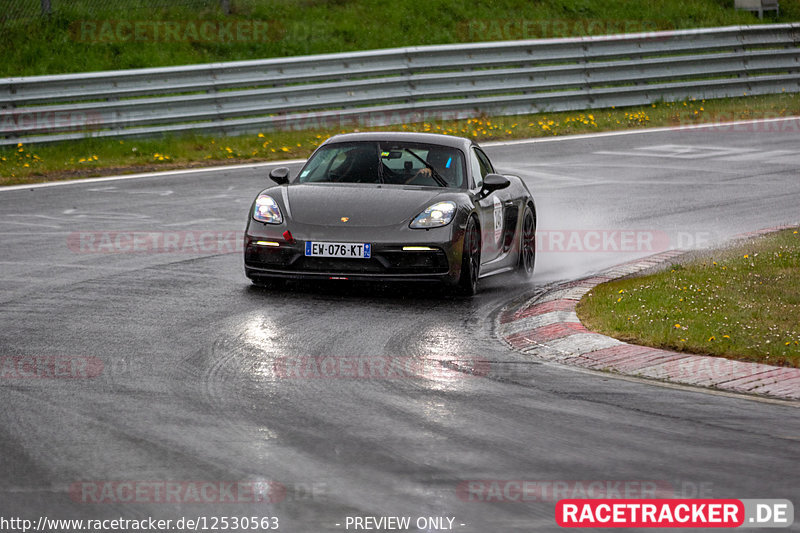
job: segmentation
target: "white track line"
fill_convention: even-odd
[[[8,191],[21,190],[77,184],[86,184],[102,182],[144,178],[163,177],[177,176],[189,174],[222,171],[259,168],[270,166],[295,164],[305,162],[305,159],[288,160],[225,166],[205,167],[155,172],[80,179],[20,185],[6,186],[0,187],[0,192]]]
[[[741,121],[710,123],[690,125],[639,129],[633,130],[622,130],[614,131],[572,135],[559,137],[552,137],[481,143],[482,147],[503,146],[510,146],[522,144],[531,144],[596,138],[655,133],[688,131],[701,129],[722,128],[729,128],[739,125],[769,123],[792,121],[800,121],[800,116],[765,119],[757,119],[746,121]]]

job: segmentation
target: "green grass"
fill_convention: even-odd
[[[315,147],[331,135],[345,131],[337,128],[305,131],[282,131],[235,137],[216,137],[192,135],[141,140],[86,139],[78,141],[45,145],[25,145],[0,149],[0,185],[7,185],[182,167],[307,157]],[[388,126],[371,129],[388,130],[429,131],[464,136],[483,141],[538,137],[659,126],[674,126],[678,128],[692,124],[717,123],[744,119],[800,115],[800,94],[786,93],[771,96],[713,100],[691,100],[632,108],[556,113],[510,117],[482,118],[465,120]],[[779,128],[778,124],[763,129]]]
[[[800,367],[800,233],[796,230],[787,230],[737,244],[730,248],[709,253],[704,258],[680,264],[657,274],[614,281],[597,286],[580,301],[577,312],[584,324],[591,329],[628,342],[655,347],[777,365]]]
[[[391,3],[375,0],[231,0],[233,12],[226,16],[217,9],[193,9],[187,6],[162,9],[131,9],[132,1],[104,2],[71,0],[69,10],[62,7],[67,3],[53,2],[63,8],[48,18],[16,19],[10,10],[0,15],[0,77],[137,68],[325,53],[419,45],[662,30],[760,23],[753,14],[733,10],[733,0],[657,0],[646,2],[639,0],[495,0],[489,3],[442,0],[399,0]],[[107,42],[84,42],[76,29],[82,21],[108,21],[179,21],[186,24],[200,21],[265,22],[271,30],[267,39],[214,39],[207,41],[154,42],[153,38],[135,39],[115,38]],[[766,18],[764,22],[800,21],[800,3],[783,1],[779,18]],[[32,2],[31,12],[35,13],[36,0],[18,0],[10,5]]]

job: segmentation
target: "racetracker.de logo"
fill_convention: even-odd
[[[67,238],[67,246],[72,252],[84,254],[157,253],[216,254],[234,253],[243,251],[243,233],[239,231],[198,231],[151,232],[139,231],[97,231],[71,232]]]
[[[730,499],[718,500],[697,500],[687,499],[665,500],[654,499],[648,500],[597,500],[573,499],[559,501],[556,506],[556,521],[560,527],[678,527],[739,527],[745,522],[745,506],[742,501]]]
[[[0,356],[0,379],[35,379],[39,378],[58,379],[82,379],[98,377],[103,371],[104,367],[103,361],[97,357],[85,356]]]
[[[273,366],[276,377],[287,379],[405,379],[422,378],[439,380],[475,377],[483,377],[488,374],[490,364],[488,360],[475,357],[461,357],[446,361],[409,357],[374,356],[368,357],[343,356],[304,356],[300,357],[281,357],[275,360]]]
[[[231,503],[278,503],[284,500],[287,491],[283,484],[273,481],[83,481],[72,483],[69,488],[69,493],[72,500],[79,503],[92,504],[144,503],[167,504],[184,504],[193,503],[208,504]]]

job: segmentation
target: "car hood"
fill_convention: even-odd
[[[287,185],[284,190],[284,199],[286,203],[289,218],[295,222],[312,225],[339,225],[345,223],[341,218],[346,217],[348,227],[381,226],[395,225],[408,221],[435,201],[447,199],[454,192],[421,187],[404,187],[381,185],[307,184]]]

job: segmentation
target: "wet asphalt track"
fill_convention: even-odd
[[[0,392],[0,515],[30,518],[161,518],[236,515],[280,517],[280,530],[294,532],[343,531],[346,516],[453,516],[456,531],[475,532],[554,530],[554,502],[488,503],[470,501],[456,489],[465,480],[653,480],[675,489],[677,495],[746,498],[796,498],[800,491],[800,417],[795,407],[665,387],[542,364],[505,348],[493,336],[493,321],[500,308],[510,300],[532,294],[548,282],[577,277],[651,252],[540,252],[534,284],[523,286],[508,278],[486,279],[477,298],[458,300],[425,288],[364,285],[292,285],[275,293],[253,288],[243,276],[240,253],[84,253],[67,243],[74,232],[211,230],[241,232],[252,196],[263,186],[268,169],[258,168],[0,192],[0,353],[5,356],[93,356],[103,361],[103,373],[91,379],[2,379]],[[737,233],[800,220],[800,123],[730,129],[667,132],[490,147],[486,150],[501,170],[522,175],[537,198],[540,230],[645,230],[664,233],[672,241],[719,241]],[[287,488],[279,503],[79,503],[67,491],[74,482],[151,481],[276,481]],[[419,379],[286,379],[275,374],[274,362],[323,355],[406,359],[440,371]],[[490,362],[488,376],[473,376],[459,371],[477,356]]]

